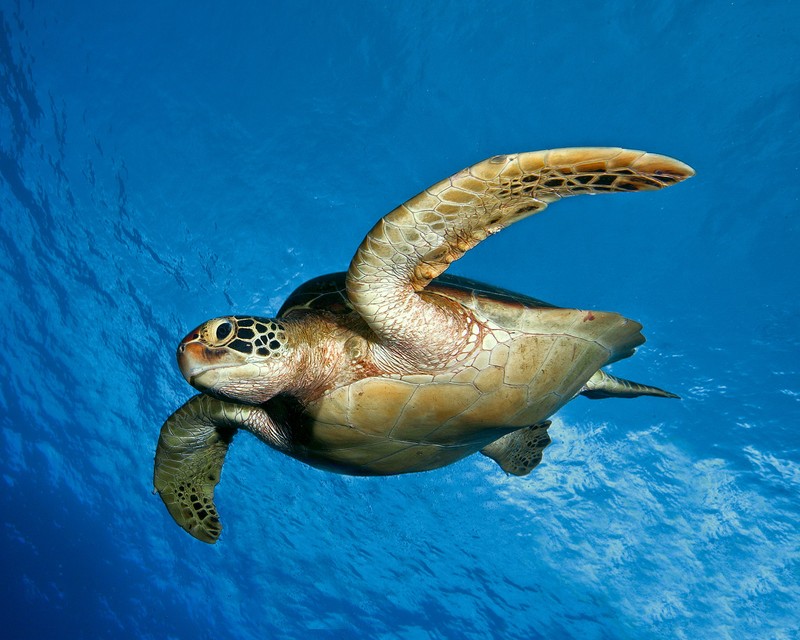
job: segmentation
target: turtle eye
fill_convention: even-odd
[[[231,318],[223,318],[209,322],[206,331],[207,339],[212,346],[222,346],[226,344],[231,340],[235,333],[236,328]]]
[[[220,324],[216,329],[215,334],[218,341],[224,341],[232,332],[232,326],[230,322],[225,321]]]

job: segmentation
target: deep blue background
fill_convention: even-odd
[[[800,367],[797,325],[800,174],[800,5],[790,2],[449,2],[237,3],[235,10],[215,3],[3,2],[0,13],[0,281],[4,316],[0,331],[0,448],[2,452],[0,626],[4,638],[262,638],[269,637],[478,638],[796,638],[800,632]],[[245,434],[232,447],[216,497],[226,528],[218,546],[203,546],[175,526],[151,488],[152,459],[160,423],[192,393],[173,364],[175,343],[200,320],[233,312],[274,313],[290,290],[311,275],[345,268],[362,236],[382,214],[439,179],[493,154],[574,145],[619,145],[673,155],[695,167],[698,177],[666,192],[568,200],[476,248],[452,270],[560,304],[619,311],[643,322],[649,342],[613,372],[678,392],[683,401],[574,401],[558,415],[544,463],[527,479],[508,478],[480,455],[439,471],[408,477],[357,479],[326,474],[279,455]]]

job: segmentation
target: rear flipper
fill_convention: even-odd
[[[644,396],[651,396],[669,398],[679,398],[679,396],[656,387],[645,385],[619,378],[598,370],[587,382],[578,394],[593,399],[601,399],[614,397],[629,398]]]
[[[551,440],[547,431],[552,422],[548,420],[542,423],[517,430],[503,436],[482,449],[481,453],[494,460],[506,473],[518,476],[524,476],[528,474],[541,462],[544,449],[550,444]]]

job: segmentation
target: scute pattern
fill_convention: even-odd
[[[306,411],[312,419],[310,450],[322,452],[331,459],[352,464],[356,458],[363,469],[375,471],[374,463],[381,459],[385,467],[389,451],[397,453],[410,447],[457,448],[466,456],[512,429],[539,423],[575,396],[588,378],[613,356],[613,340],[641,340],[637,325],[614,314],[606,314],[617,321],[606,330],[616,332],[608,347],[602,335],[597,340],[570,333],[570,327],[580,324],[583,311],[546,309],[541,312],[554,314],[555,320],[541,323],[539,335],[504,333],[505,342],[497,344],[492,351],[480,350],[458,368],[433,375],[416,374],[363,379],[332,391],[307,406]],[[357,452],[359,441],[369,447]],[[626,337],[628,333],[635,334],[636,338]]]
[[[426,292],[437,294],[455,300],[470,309],[485,309],[484,315],[500,316],[515,320],[532,308],[558,308],[557,306],[538,299],[468,278],[447,274],[443,274],[432,281],[426,288]],[[291,312],[297,310],[312,310],[341,315],[355,312],[347,297],[346,284],[347,272],[337,272],[313,278],[299,286],[285,301],[278,313],[278,317],[282,318]]]
[[[237,327],[235,339],[226,346],[246,354],[255,353],[264,357],[277,356],[280,349],[285,342],[285,327],[273,319],[248,316],[233,316]]]

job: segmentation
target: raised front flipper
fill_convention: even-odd
[[[482,449],[481,453],[494,460],[506,473],[518,476],[524,476],[528,474],[541,462],[544,449],[550,444],[551,440],[547,431],[552,422],[548,420],[542,423],[514,431],[500,438]]]
[[[564,197],[585,193],[654,190],[674,184],[693,175],[693,170],[685,164],[664,156],[614,148],[575,148],[497,156],[483,161],[431,187],[388,214],[370,231],[353,258],[347,275],[347,293],[354,307],[386,344],[399,348],[422,364],[440,365],[442,356],[454,355],[463,345],[453,343],[453,336],[462,336],[467,322],[457,308],[451,307],[438,296],[420,294],[429,282],[480,241],[519,220],[545,209],[548,204]]]
[[[285,442],[274,422],[263,408],[222,401],[203,394],[192,397],[162,425],[155,458],[154,485],[175,521],[194,537],[208,543],[216,542],[221,532],[222,527],[213,499],[214,490],[220,478],[221,469],[230,443],[239,427],[247,429],[277,448],[285,448]]]

